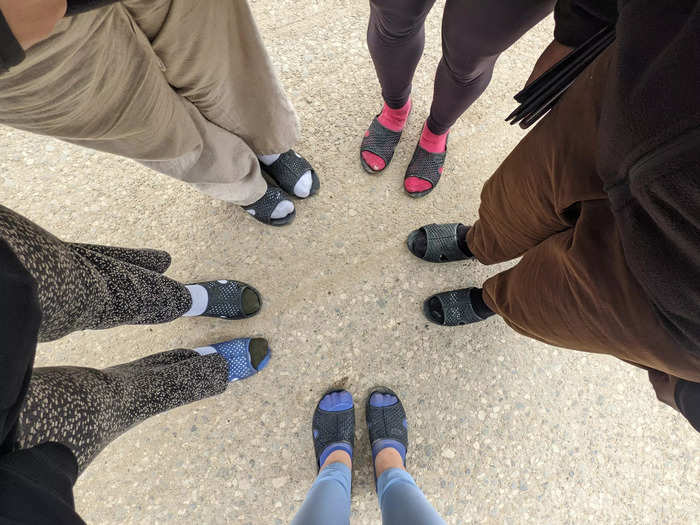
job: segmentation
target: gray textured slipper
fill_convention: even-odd
[[[424,260],[437,263],[458,261],[471,258],[463,253],[459,246],[458,242],[457,231],[461,223],[451,223],[449,224],[428,224],[412,232],[407,239],[407,247],[414,255]],[[427,244],[425,254],[422,255],[416,250],[415,243],[421,232],[425,234]]]
[[[471,292],[472,288],[466,288],[437,294],[430,297],[424,302],[423,311],[427,319],[434,323],[445,326],[457,326],[479,322],[486,319],[477,314],[472,304],[471,297]]]

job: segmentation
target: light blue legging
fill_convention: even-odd
[[[302,506],[290,525],[348,525],[350,521],[351,487],[351,470],[343,463],[332,463],[320,472],[308,493]],[[377,482],[378,497],[384,525],[445,525],[445,523],[425,497],[411,476],[403,469],[391,468],[382,473]]]

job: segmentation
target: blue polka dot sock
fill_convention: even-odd
[[[238,338],[230,341],[219,343],[204,347],[195,348],[194,350],[201,355],[207,355],[217,353],[227,360],[229,367],[228,382],[244,379],[253,375],[264,368],[268,364],[271,353],[266,340],[261,338]]]

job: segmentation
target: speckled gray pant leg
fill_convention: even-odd
[[[191,296],[183,285],[158,273],[169,266],[170,258],[167,253],[154,250],[138,250],[100,246],[66,243],[13,211],[0,205],[0,234],[36,281],[42,314],[39,341],[55,340],[76,330],[108,328],[125,324],[153,324],[171,321],[185,313],[191,307]]]
[[[178,349],[149,356],[133,362],[101,370],[76,367],[51,367],[34,369],[24,406],[20,414],[16,437],[15,448],[22,449],[48,442],[58,442],[68,447],[75,455],[81,473],[99,452],[113,440],[131,427],[158,413],[223,392],[227,387],[228,365],[225,359],[217,354],[201,356],[192,350]]]

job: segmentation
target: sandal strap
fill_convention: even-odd
[[[477,322],[484,320],[475,311],[471,302],[470,293],[471,288],[467,288],[436,294],[435,296],[440,302],[443,308],[444,322],[444,326],[455,326]]]
[[[446,151],[442,153],[431,153],[424,149],[419,144],[415,149],[414,154],[405,174],[404,180],[410,177],[414,177],[428,181],[434,187],[437,185],[441,177],[440,168],[443,167],[446,157]]]
[[[427,243],[426,252],[423,259],[432,262],[449,262],[463,260],[467,258],[460,248],[458,243],[457,232],[460,223],[451,223],[447,224],[430,224],[426,225],[421,228],[425,233]]]
[[[262,165],[262,169],[275,179],[281,188],[292,194],[295,186],[304,173],[309,171],[314,175],[314,170],[308,161],[292,150],[290,150],[280,155],[280,156],[275,162],[268,166]]]
[[[361,146],[361,152],[369,152],[374,154],[381,158],[387,166],[393,157],[395,149],[399,142],[403,132],[396,132],[388,129],[379,122],[376,116],[372,122],[368,130],[369,133],[363,138]]]
[[[247,206],[242,206],[246,210],[255,210],[255,218],[264,223],[268,224],[272,221],[271,216],[277,205],[284,200],[291,200],[288,194],[283,191],[280,187],[269,185],[264,195],[257,201]]]

